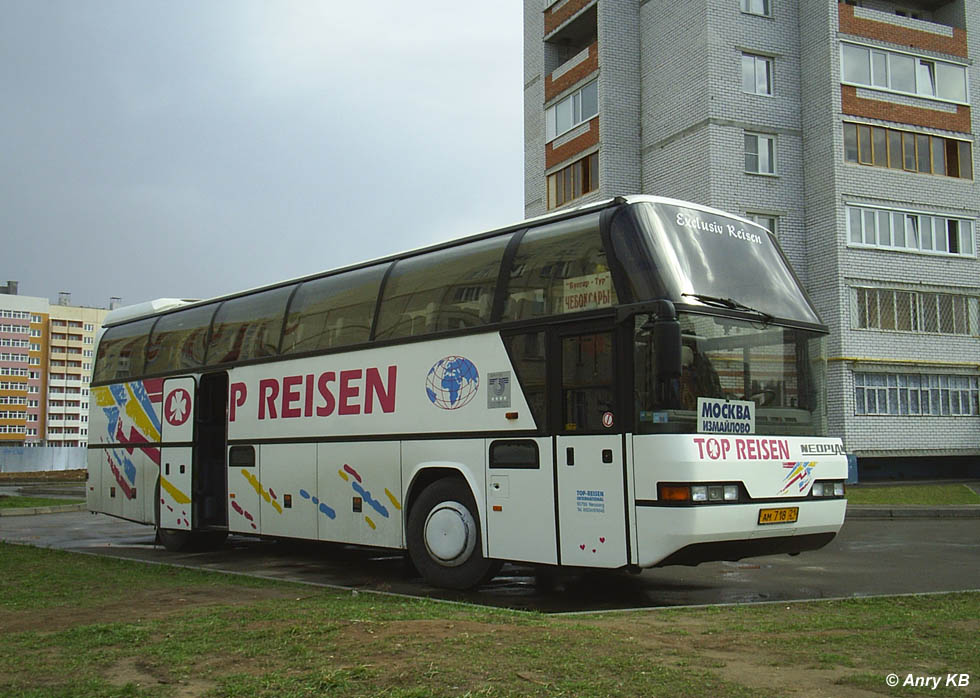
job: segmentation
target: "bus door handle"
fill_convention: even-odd
[[[569,466],[574,466],[575,462],[574,461],[574,447],[566,447],[566,464]]]

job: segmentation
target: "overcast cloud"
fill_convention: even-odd
[[[72,291],[72,304],[106,306],[110,296],[121,296],[125,305],[159,297],[209,297],[348,264],[518,221],[523,215],[522,15],[520,0],[478,4],[446,0],[347,2],[343,1],[173,0],[0,0],[0,229],[3,241],[0,280],[19,280],[20,294],[55,298],[60,290]]]

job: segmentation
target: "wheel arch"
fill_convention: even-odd
[[[406,532],[406,548],[407,546],[407,522],[411,511],[421,493],[430,485],[444,478],[455,478],[462,479],[466,484],[477,508],[480,529],[483,534],[481,538],[482,553],[486,556],[488,552],[486,529],[486,512],[484,487],[480,484],[470,468],[461,463],[448,461],[431,461],[417,464],[411,470],[407,479],[409,484],[406,490],[403,512],[405,524],[403,528]]]

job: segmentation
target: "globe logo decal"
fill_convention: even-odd
[[[448,356],[438,361],[429,371],[426,377],[426,393],[430,401],[437,407],[447,410],[459,409],[469,403],[477,393],[479,386],[479,374],[475,365],[469,360],[460,356]]]

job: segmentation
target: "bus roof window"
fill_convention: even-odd
[[[207,305],[186,308],[176,312],[162,315],[154,327],[148,344],[146,362],[144,373],[152,374],[199,367],[204,363],[206,341],[212,317],[218,304],[211,303]]]
[[[107,381],[141,375],[144,371],[145,351],[148,336],[157,318],[151,317],[140,321],[108,328],[100,339],[93,375],[93,381]]]
[[[382,264],[307,281],[301,284],[290,304],[282,341],[282,354],[290,354],[328,349],[368,342],[379,290],[387,265]]]
[[[504,252],[511,236],[503,235],[404,259],[397,262],[385,286],[375,338],[379,340],[406,337],[478,326],[489,323],[495,289]]]
[[[259,293],[231,299],[222,303],[215,314],[212,332],[207,351],[207,364],[212,365],[276,356],[287,303],[295,285],[270,289]]]
[[[510,321],[610,307],[618,302],[599,230],[599,212],[593,214],[561,221],[528,231],[521,242],[511,268],[502,320]]]

